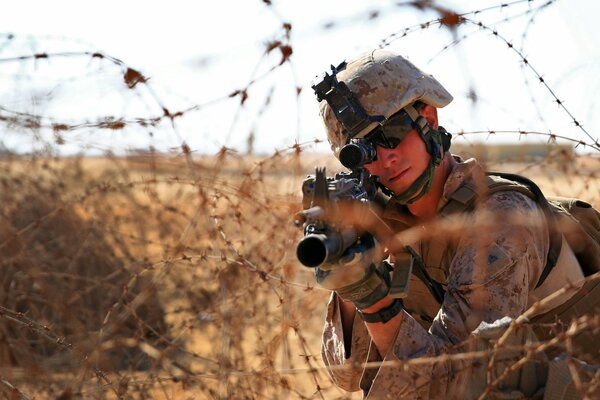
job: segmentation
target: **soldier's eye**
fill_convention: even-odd
[[[391,149],[395,148],[400,144],[401,140],[400,138],[392,137],[387,137]]]
[[[402,111],[389,118],[382,126],[375,129],[375,130],[365,137],[365,139],[374,144],[385,148],[392,149],[396,148],[401,142],[410,132],[414,128],[414,124],[406,112]]]
[[[376,131],[365,137],[366,140],[375,145],[390,149],[395,149],[406,135],[405,134],[397,136],[395,135],[388,135],[381,130],[379,127]]]

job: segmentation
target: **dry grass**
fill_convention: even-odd
[[[344,396],[326,377],[319,356],[321,326],[328,292],[313,287],[311,272],[297,264],[294,248],[300,233],[292,224],[292,214],[300,207],[299,186],[305,175],[312,172],[314,165],[329,164],[332,172],[337,168],[331,157],[291,153],[262,158],[229,156],[193,159],[181,157],[60,159],[20,157],[2,158],[0,237],[2,292],[0,327],[1,376],[25,397],[142,398],[160,396],[167,398],[303,398]],[[600,165],[598,158],[581,157],[562,163],[492,165],[496,169],[525,171],[549,193],[580,196],[599,206],[599,179],[593,176]]]
[[[169,376],[168,387],[174,386],[171,378],[189,382],[190,393],[249,393],[278,390],[282,377],[275,375],[275,369],[317,366],[319,313],[312,310],[323,307],[327,293],[306,288],[310,275],[297,267],[292,249],[299,232],[291,223],[290,212],[299,200],[289,192],[299,178],[266,162],[262,168],[255,168],[252,160],[234,159],[222,160],[220,171],[208,167],[214,160],[188,161],[157,156],[154,160],[98,159],[4,159],[0,164],[3,171],[1,243],[4,316],[11,318],[0,320],[3,376],[11,382],[42,393],[54,383],[83,395],[92,386],[100,397],[113,391],[116,382],[126,379],[133,388],[140,371],[148,371],[142,380],[158,383],[153,374]],[[37,379],[15,372],[23,369],[39,373]],[[286,285],[287,280],[300,286]]]

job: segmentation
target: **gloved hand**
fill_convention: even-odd
[[[382,263],[383,251],[371,234],[362,235],[358,242],[347,249],[342,257],[335,263],[321,265],[314,270],[317,283],[322,287],[334,291],[344,300],[353,302],[357,308],[361,309],[371,306],[387,295],[390,285],[390,274],[386,263]]]

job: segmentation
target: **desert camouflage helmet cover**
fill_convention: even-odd
[[[355,95],[367,114],[374,116],[383,116],[387,119],[406,106],[411,104],[418,100],[438,108],[444,107],[451,102],[453,98],[437,80],[423,72],[403,57],[392,52],[378,49],[363,54],[348,62],[346,68],[337,73],[337,79],[344,82]],[[320,104],[320,114],[323,119],[332,149],[337,156],[341,148],[346,142],[346,138],[342,133],[342,126],[335,116],[333,110],[324,99]],[[358,138],[362,137],[376,127],[378,123],[374,122],[353,137]]]

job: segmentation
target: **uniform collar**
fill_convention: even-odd
[[[473,180],[478,181],[483,178],[485,178],[485,172],[482,166],[473,157],[464,161],[458,156],[453,156],[457,162],[446,180],[440,200],[437,209],[439,211],[447,204],[454,192],[455,192],[468,181]]]
[[[485,176],[485,171],[475,158],[464,160],[458,156],[452,155],[457,162],[446,180],[440,200],[437,209],[439,211],[448,203],[453,193],[468,181],[473,179],[477,180]],[[398,221],[407,226],[413,226],[418,223],[418,219],[410,213],[405,205],[401,205],[390,198],[386,205],[383,216],[384,218]]]

